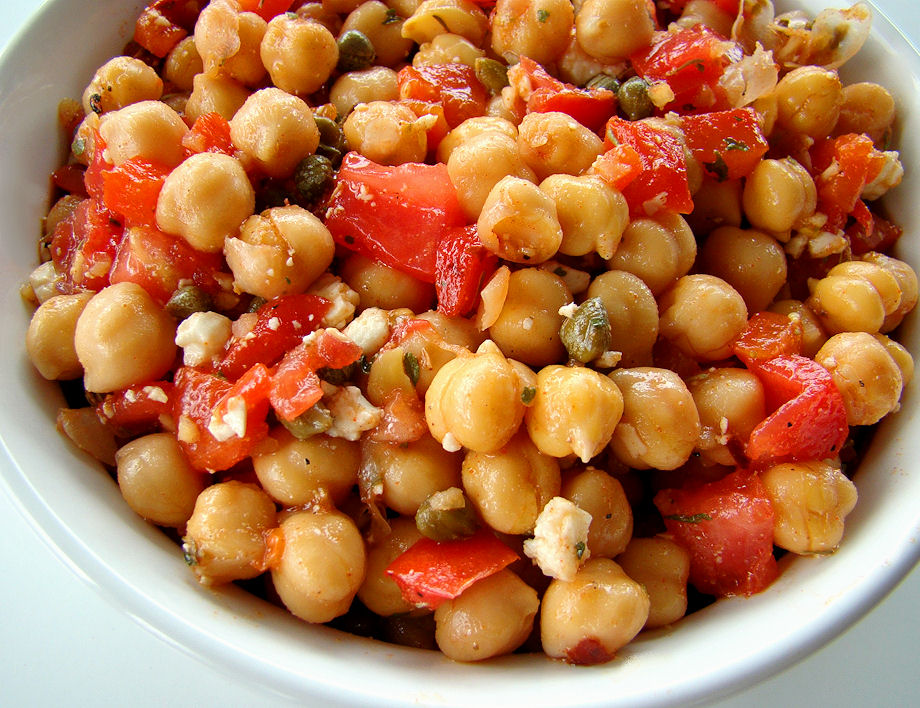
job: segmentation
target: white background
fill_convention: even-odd
[[[30,526],[4,492],[0,495],[0,706],[120,705],[145,706],[219,705],[226,708],[241,706],[284,705],[281,699],[187,655],[143,627],[57,555],[34,528]],[[788,670],[744,692],[711,705],[717,708],[795,706],[919,705],[920,650],[916,641],[920,633],[920,570],[915,570],[886,600],[836,641]],[[4,46],[40,2],[36,0],[5,0],[0,7],[0,46]],[[914,0],[880,0],[876,2],[918,47],[920,38]],[[526,689],[522,689],[522,703],[526,703]]]

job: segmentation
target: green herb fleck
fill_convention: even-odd
[[[71,150],[74,156],[78,157],[84,154],[86,148],[86,144],[84,138],[75,138],[72,143]]]
[[[521,396],[521,399],[524,404],[527,405],[531,403],[535,397],[536,391],[535,387],[528,386],[523,389]]]
[[[717,181],[721,182],[728,179],[728,167],[720,153],[716,152],[715,161],[703,163],[705,168],[716,177]]]
[[[537,12],[537,18],[540,23],[545,23],[549,17],[550,13],[544,9],[539,9]]]
[[[749,151],[750,147],[744,142],[730,137],[726,137],[723,141],[724,145],[727,150],[744,151]]]
[[[182,546],[183,558],[186,564],[191,567],[197,565],[197,553],[193,541],[185,541]]]
[[[400,17],[395,9],[389,7],[386,11],[385,16],[382,22],[383,26],[384,25],[392,24],[400,21]]]
[[[565,277],[568,273],[568,271],[564,268],[560,266],[557,266],[553,271],[554,274],[560,277]]]
[[[101,104],[102,96],[98,93],[94,93],[90,95],[89,102],[90,107],[93,112],[100,115],[103,111]]]
[[[702,74],[705,70],[705,63],[700,59],[690,59],[668,73],[668,76],[673,76],[685,69],[694,66]]]
[[[712,519],[710,515],[704,512],[695,514],[689,515],[678,514],[666,516],[665,519],[694,524],[704,521],[708,521]]]
[[[405,352],[403,356],[403,370],[414,386],[418,383],[420,376],[420,365],[416,356],[411,352]]]
[[[586,550],[586,544],[580,541],[575,544],[576,555],[579,560],[583,557]]]
[[[433,14],[432,16],[444,29],[446,33],[451,33],[451,30],[445,21],[437,14]]]

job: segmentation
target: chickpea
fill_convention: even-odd
[[[436,639],[438,647],[445,655],[456,661],[476,661],[510,653],[520,646],[530,635],[540,602],[535,591],[510,570],[504,569],[473,584],[459,596],[438,606],[434,614],[436,625]]]
[[[592,557],[614,558],[625,550],[633,533],[633,516],[631,507],[621,483],[614,477],[599,469],[590,467],[568,474],[563,480],[560,494],[591,515],[591,520],[588,533],[587,546]]]
[[[397,73],[392,69],[386,67],[376,66],[363,71],[348,72],[339,77],[331,87],[329,99],[336,109],[338,115],[343,117],[348,115],[357,104],[374,101],[391,101],[399,99],[399,90],[397,80]]]
[[[343,128],[344,134],[351,148],[380,164],[395,165],[411,162],[423,162],[427,152],[427,130],[430,126],[429,116],[420,119],[407,105],[385,101],[373,101],[356,105],[346,119]]]
[[[303,96],[316,92],[327,81],[334,70],[339,58],[338,47],[334,36],[325,26],[311,19],[288,13],[281,13],[270,20],[259,47],[259,55],[274,85],[287,93]],[[309,57],[308,62],[303,59]]]
[[[572,301],[572,295],[559,276],[541,269],[527,268],[511,272],[507,294],[498,317],[489,329],[489,335],[505,355],[533,366],[543,366],[564,359],[565,349],[559,337],[559,330],[564,318],[559,313],[560,308]]]
[[[913,378],[914,370],[914,362],[911,354],[903,345],[883,334],[875,334],[875,338],[881,343],[888,353],[894,360],[901,372],[903,388],[907,386]]]
[[[185,105],[185,117],[193,122],[206,113],[215,112],[229,121],[242,106],[250,95],[250,91],[246,87],[230,78],[199,73],[194,76],[192,91]]]
[[[499,132],[516,141],[518,129],[515,124],[504,118],[488,115],[469,118],[454,128],[442,139],[437,148],[437,158],[439,162],[448,163],[450,156],[455,148],[483,133],[492,132]]]
[[[517,263],[540,263],[554,256],[562,241],[562,230],[558,220],[554,201],[536,185],[526,180],[511,175],[501,179],[490,191],[477,221],[478,232],[483,245],[501,258]]]
[[[99,133],[106,146],[106,155],[111,162],[118,165],[131,158],[141,157],[172,167],[178,165],[186,156],[181,140],[189,130],[178,114],[164,103],[157,101],[141,101],[104,115],[100,121]]]
[[[347,16],[342,26],[342,33],[352,30],[361,31],[372,42],[375,52],[377,65],[392,67],[405,60],[413,46],[412,41],[406,38],[404,30],[405,22],[399,15],[395,16],[386,4],[377,0],[372,0],[362,3]]]
[[[160,379],[173,366],[176,350],[174,342],[176,323],[150,296],[141,286],[129,282],[122,282],[105,288],[94,295],[85,306],[77,321],[74,333],[74,348],[84,371],[84,386],[87,391],[101,393],[123,389],[135,384]]]
[[[659,298],[660,321],[659,326],[660,335],[672,342],[682,352],[693,359],[713,361],[726,358],[731,355],[733,343],[747,325],[747,310],[743,298],[731,285],[718,277],[702,274],[695,274],[682,277]]]
[[[195,45],[202,59],[205,72],[213,75],[221,74],[248,86],[257,86],[265,76],[266,68],[260,56],[260,45],[266,32],[266,21],[254,12],[238,12],[228,4],[211,3],[200,12],[194,31]]]
[[[356,483],[361,457],[359,445],[355,442],[320,434],[299,440],[282,427],[271,431],[270,438],[278,444],[269,451],[253,454],[252,459],[255,472],[263,489],[284,507],[302,506],[317,502],[327,496],[336,505],[344,503]]]
[[[816,314],[827,332],[861,331],[875,333],[881,330],[887,318],[900,308],[902,294],[900,285],[892,273],[876,263],[865,261],[843,262],[832,268],[824,278],[808,282],[811,294],[806,303]]]
[[[223,250],[225,238],[235,233],[243,221],[254,212],[255,193],[243,167],[235,158],[219,153],[199,153],[188,158],[167,176],[157,200],[156,215],[157,226],[163,231],[181,236],[193,247],[206,252],[214,253]]]
[[[655,21],[645,0],[586,0],[581,5],[575,17],[576,40],[588,55],[600,61],[610,63],[623,59],[650,44],[655,28]]]
[[[428,310],[435,299],[434,287],[411,276],[372,260],[360,254],[356,253],[348,256],[340,271],[343,279],[359,296],[359,306],[362,310],[372,307],[388,310],[406,308],[414,312]]]
[[[563,236],[558,251],[566,255],[581,256],[595,251],[604,259],[610,259],[617,249],[622,235],[629,222],[628,206],[623,196],[596,176],[590,175],[575,176],[564,174],[552,174],[540,183],[540,189],[551,197],[555,204]]]
[[[745,214],[754,227],[773,233],[787,233],[802,219],[814,213],[817,202],[817,194],[814,181],[805,168],[792,158],[760,160],[746,180],[742,195],[742,203]]]
[[[881,85],[871,82],[859,82],[842,87],[842,103],[837,121],[833,131],[833,135],[842,135],[850,133],[867,134],[877,145],[882,146],[891,130],[896,114],[896,106],[893,96]]]
[[[674,623],[685,615],[687,608],[687,584],[690,567],[690,557],[688,551],[673,541],[662,536],[647,538],[636,538],[631,541],[624,552],[615,559],[628,575],[643,586],[648,593],[650,601],[649,615],[644,628],[654,628]]]
[[[602,142],[598,136],[573,118],[564,113],[556,112],[526,114],[520,125],[517,141],[522,159],[537,175],[540,180],[544,179],[553,174],[562,173],[577,175],[588,169],[602,151]]]
[[[836,550],[844,533],[844,519],[855,506],[857,501],[857,488],[837,467],[828,461],[808,461],[775,465],[761,473],[761,478],[772,503],[775,515],[774,528],[774,543],[780,547],[797,554],[827,553]]]
[[[813,310],[800,301],[792,299],[774,301],[769,307],[769,311],[786,315],[798,321],[802,327],[803,337],[803,355],[813,358],[828,337],[823,328],[819,319]]]
[[[120,56],[109,60],[97,70],[82,96],[82,106],[86,114],[101,114],[120,109],[137,102],[160,99],[163,91],[163,83],[155,70],[139,59],[126,56]]]
[[[708,236],[700,250],[699,259],[703,271],[727,281],[743,298],[749,312],[757,312],[766,309],[785,283],[787,278],[787,265],[784,249],[773,237],[756,230],[725,226],[715,230]]]
[[[181,450],[174,433],[155,433],[132,440],[116,451],[117,479],[120,491],[126,502],[137,514],[156,525],[170,527],[183,527],[192,515],[196,500],[205,487],[203,475],[191,467]]]
[[[43,377],[50,380],[66,380],[79,378],[84,372],[75,348],[74,339],[77,321],[85,306],[94,294],[90,292],[68,295],[56,295],[44,301],[34,313],[30,321],[26,334],[26,349],[32,363]]]
[[[688,460],[696,445],[700,432],[700,420],[693,398],[686,385],[674,371],[651,367],[638,367],[629,369],[619,369],[612,372],[609,377],[616,383],[624,398],[624,410],[611,441],[611,449],[619,460],[631,468],[669,470],[678,468]]]
[[[740,228],[742,221],[742,180],[738,179],[719,180],[705,175],[701,181],[699,189],[693,195],[694,210],[686,217],[694,233],[701,236],[723,226]]]
[[[571,367],[552,365],[543,367],[537,374],[536,391],[531,406],[525,411],[525,423],[530,437],[542,453],[559,458],[573,454],[585,463],[600,453],[609,442],[623,410],[623,398],[617,387],[608,377],[581,366]]]
[[[494,53],[510,61],[525,56],[543,65],[550,64],[559,59],[568,47],[575,21],[573,6],[568,0],[499,0],[496,4],[492,20],[492,34],[491,45]]]
[[[898,409],[903,386],[903,381],[900,368],[881,342],[870,334],[863,332],[843,332],[833,336],[824,344],[814,359],[828,370],[837,388],[842,394],[847,413],[847,425],[868,425],[876,423],[887,414]]]
[[[611,349],[622,353],[620,364],[625,367],[648,365],[652,362],[652,349],[658,337],[659,324],[657,303],[650,289],[639,277],[622,270],[611,270],[594,277],[586,293],[587,298],[599,297],[606,309],[611,329]]]
[[[331,234],[322,222],[310,212],[296,204],[268,209],[263,214],[250,216],[241,226],[239,236],[226,239],[224,243],[224,255],[233,274],[235,288],[263,298],[267,300],[284,294],[304,292],[330,265],[334,256],[335,246]]]
[[[419,44],[432,41],[436,36],[447,33],[459,35],[465,38],[475,45],[480,47],[489,30],[489,20],[485,13],[474,3],[469,0],[423,0],[402,26],[402,36]]]
[[[696,447],[707,462],[730,466],[738,462],[727,447],[731,439],[746,441],[751,432],[766,416],[766,401],[763,386],[754,374],[745,369],[722,367],[707,370],[690,378],[685,382],[693,398],[700,418],[700,436]]]
[[[480,332],[471,320],[457,317],[449,317],[435,310],[420,313],[417,318],[429,321],[435,329],[448,344],[463,347],[470,350],[474,350],[480,346],[485,338],[484,333]]]
[[[609,269],[626,271],[640,278],[656,297],[681,276],[688,273],[694,262],[697,254],[695,237],[685,220],[677,213],[664,213],[652,218],[633,219],[624,231],[619,246],[607,263]]]
[[[188,36],[178,42],[165,58],[163,68],[163,77],[180,91],[191,92],[194,87],[194,77],[204,71],[202,58],[197,50],[193,37]]]
[[[473,220],[478,218],[490,192],[501,179],[509,175],[533,182],[536,178],[534,172],[524,163],[515,140],[505,133],[494,130],[480,133],[472,136],[457,145],[450,153],[447,163],[448,174],[457,191],[458,198],[467,218]]]
[[[465,456],[462,467],[462,479],[463,489],[485,523],[498,532],[510,534],[525,534],[531,532],[540,513],[548,501],[559,494],[561,481],[559,466],[555,459],[540,452],[523,430],[496,452],[485,453],[471,450]]]
[[[881,328],[882,333],[890,332],[898,326],[906,315],[914,309],[918,301],[918,281],[917,276],[912,267],[905,262],[887,255],[875,252],[870,252],[862,256],[862,260],[881,266],[895,277],[901,291],[900,303],[893,313],[887,314]]]
[[[280,598],[291,613],[307,622],[316,623],[327,622],[346,612],[365,577],[366,557],[363,539],[353,521],[340,512],[300,511],[289,515],[281,522],[280,529],[284,541],[281,557],[271,569],[272,580]]]
[[[648,593],[640,584],[629,578],[617,563],[607,558],[591,558],[578,572],[573,581],[552,580],[544,595],[541,607],[540,627],[543,650],[550,657],[564,659],[573,664],[592,664],[603,663],[612,659],[617,651],[635,637],[645,624],[649,616],[650,602]]]
[[[777,123],[789,132],[807,135],[816,140],[827,137],[831,132],[837,122],[843,103],[842,85],[836,72],[819,66],[803,66],[794,69],[781,78],[775,89],[778,102]]]
[[[715,3],[710,0],[689,0],[683,9],[680,16],[675,23],[682,27],[692,27],[698,25],[703,25],[726,37],[731,36],[732,26],[736,18],[734,13],[728,13]]]
[[[187,525],[184,547],[193,564],[193,569],[200,582],[205,585],[214,585],[255,577],[263,572],[263,565],[267,552],[265,534],[276,526],[276,508],[270,497],[256,485],[232,480],[215,484],[207,488],[199,495]]]
[[[376,615],[386,617],[396,614],[406,613],[417,609],[403,598],[400,588],[392,578],[384,572],[393,560],[422,538],[412,518],[401,516],[390,520],[390,533],[367,548],[367,566],[365,578],[357,592],[358,599]]]

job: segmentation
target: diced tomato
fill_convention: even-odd
[[[172,401],[174,386],[171,381],[156,381],[145,385],[137,386],[107,394],[95,407],[97,414],[113,431],[117,436],[128,437],[154,432],[163,428],[164,421],[171,420],[173,412],[173,405]]]
[[[177,426],[177,438],[191,465],[196,469],[212,472],[226,470],[251,455],[256,445],[267,436],[268,428],[265,418],[268,410],[268,402],[264,401],[255,409],[247,411],[245,430],[243,437],[234,434],[219,442],[208,429],[215,407],[234,385],[229,380],[184,365],[178,369],[174,378],[175,392],[173,411]]]
[[[93,158],[84,173],[84,181],[86,192],[88,195],[102,202],[104,197],[104,174],[115,166],[105,159],[105,143],[98,131],[93,131],[93,143],[94,147]]]
[[[204,253],[194,248],[183,239],[165,233],[154,228],[136,228],[128,229],[116,249],[114,261],[110,275],[110,283],[133,282],[142,286],[156,301],[165,304],[183,281],[190,281],[209,294],[215,294],[221,289],[217,277],[225,266],[221,254]]]
[[[451,230],[439,241],[436,253],[436,278],[435,283],[438,303],[437,307],[438,311],[450,317],[466,315],[476,304],[481,283],[497,266],[497,257],[482,245],[475,224]]]
[[[244,336],[232,338],[216,369],[233,381],[256,364],[261,363],[271,367],[289,350],[301,342],[304,337],[319,327],[331,304],[327,299],[312,294],[292,294],[276,297],[262,305],[256,313],[257,319],[251,331]]]
[[[698,24],[691,27],[658,34],[652,46],[633,55],[631,61],[638,75],[650,82],[666,82],[676,97],[661,110],[689,113],[701,110],[716,111],[730,108],[723,89],[717,84],[728,64],[739,61],[743,58],[743,51],[739,45],[723,38],[704,25]]]
[[[756,362],[753,370],[764,386],[768,404],[774,411],[752,431],[745,452],[751,462],[758,465],[787,461],[823,459],[837,455],[845,442],[849,432],[843,399],[827,370],[815,361],[799,355],[781,355],[768,360]]]
[[[828,222],[825,228],[841,230],[845,225],[848,216],[858,210],[864,218],[859,219],[864,229],[871,229],[871,219],[865,219],[866,209],[860,198],[863,188],[877,176],[885,164],[885,158],[868,136],[857,134],[847,134],[834,138],[828,138],[815,144],[811,150],[812,166],[818,198],[818,210],[828,215]]]
[[[611,187],[621,192],[629,184],[642,172],[643,167],[642,160],[638,152],[631,145],[622,144],[611,147],[596,159],[592,166],[595,173]]]
[[[399,586],[404,599],[413,605],[434,609],[444,601],[455,598],[476,582],[501,570],[519,558],[518,554],[498,539],[490,530],[482,529],[471,537],[461,540],[437,542],[423,537],[389,564],[385,571]]]
[[[435,123],[426,131],[427,147],[429,154],[436,150],[438,145],[451,129],[446,120],[442,104],[438,102],[430,102],[417,99],[400,99],[398,102],[408,107],[419,117],[430,115],[435,116]]]
[[[138,226],[155,227],[157,199],[167,176],[173,168],[141,157],[136,157],[125,161],[102,174],[103,189],[102,194],[103,203],[126,226]]]
[[[551,76],[540,64],[522,55],[518,64],[509,70],[509,79],[515,84],[520,83],[529,88],[529,93],[526,97],[526,111],[535,113],[554,112],[565,113],[595,132],[599,131],[613,114],[616,107],[616,96],[611,90],[599,88],[580,88]]]
[[[702,592],[719,596],[750,595],[762,591],[776,578],[778,572],[773,553],[774,511],[765,487],[756,473],[740,469],[717,481],[680,489],[666,489],[655,495],[654,502],[662,515],[667,529],[678,543],[690,551],[690,582]]]
[[[68,286],[74,289],[85,289],[97,291],[109,284],[109,272],[115,259],[116,247],[124,235],[121,225],[111,220],[109,212],[95,199],[89,198],[80,202],[71,214],[57,224],[52,235],[51,244],[51,255],[57,272],[63,275]]]
[[[473,68],[463,63],[448,63],[446,64],[427,64],[416,67],[408,65],[398,71],[397,79],[401,98],[419,100],[432,103],[439,103],[443,106],[444,116],[449,127],[453,128],[469,118],[485,115],[485,107],[489,97],[488,92],[478,79]]]
[[[216,425],[232,427],[227,421],[232,419],[239,408],[246,411],[246,422],[247,430],[251,419],[256,421],[264,419],[268,412],[271,383],[270,373],[264,364],[257,363],[232,384],[230,388],[218,399],[213,408],[209,427]]]
[[[683,116],[682,123],[688,147],[695,158],[710,174],[720,181],[745,177],[751,172],[770,147],[762,132],[755,111],[749,108],[737,108],[731,110]]]
[[[850,244],[851,251],[855,255],[861,255],[873,251],[888,252],[903,234],[903,229],[898,225],[874,214],[871,226],[868,230],[860,222],[855,221],[846,228],[845,234]]]
[[[353,363],[360,358],[363,352],[358,346],[346,338],[324,329],[315,337],[308,340],[287,351],[273,372],[269,397],[272,406],[277,414],[285,420],[292,420],[306,411],[322,398],[323,392],[316,372],[323,368],[340,369]]]
[[[155,56],[163,58],[185,37],[193,30],[198,15],[206,3],[206,0],[155,0],[142,11],[135,24],[134,41]]]
[[[800,322],[778,313],[763,311],[754,314],[749,320],[746,327],[733,345],[733,353],[751,369],[758,362],[773,358],[780,355],[801,354],[803,345],[803,329]]]
[[[376,164],[356,152],[349,152],[344,157],[326,213],[326,226],[340,245],[429,283],[435,282],[437,245],[448,232],[467,223],[444,164],[408,163],[393,167]]]
[[[239,0],[240,9],[244,11],[254,12],[258,14],[267,21],[277,15],[287,11],[293,5],[293,0]]]
[[[57,187],[69,194],[74,194],[80,196],[87,196],[86,188],[84,182],[85,167],[75,164],[66,164],[55,169],[51,175],[53,184]]]
[[[203,114],[196,119],[191,128],[183,137],[182,142],[184,148],[190,153],[216,152],[232,156],[237,152],[230,136],[230,126],[229,121],[217,112],[209,112]]]
[[[643,121],[630,121],[614,116],[607,123],[604,146],[607,150],[623,145],[629,146],[638,154],[642,170],[621,190],[633,214],[647,216],[664,209],[686,214],[693,210],[693,201],[690,193],[683,145],[676,136]]]

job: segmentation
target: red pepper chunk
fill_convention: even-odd
[[[449,317],[464,316],[475,306],[479,293],[480,285],[485,277],[494,270],[497,264],[497,257],[482,245],[475,224],[453,230],[440,240],[436,253],[436,278],[435,283],[438,303],[437,310]]]
[[[396,166],[380,165],[355,152],[348,152],[343,159],[325,216],[325,223],[337,243],[347,249],[358,252],[378,262],[429,283],[434,283],[436,275],[436,250],[441,239],[453,229],[467,224],[445,164],[408,163]]]
[[[816,144],[811,151],[812,162],[818,199],[818,209],[828,216],[827,229],[841,229],[846,225],[847,217],[853,214],[867,231],[871,230],[872,218],[860,197],[863,188],[877,176],[885,164],[885,158],[868,136],[857,134],[847,134],[834,138],[829,138]]]
[[[198,15],[206,3],[202,0],[155,0],[142,11],[135,24],[134,41],[157,57],[163,58],[185,37],[193,30]]]
[[[758,476],[751,471],[740,469],[717,481],[679,489],[664,489],[655,496],[654,503],[662,515],[667,531],[690,552],[690,582],[701,592],[718,596],[749,595],[762,591],[776,578],[778,572],[773,550],[774,510],[765,487]]]
[[[405,600],[410,604],[435,609],[444,601],[455,598],[476,582],[505,568],[519,558],[518,554],[485,529],[480,529],[477,533],[466,539],[439,542],[423,537],[389,564],[384,572],[397,583]]]
[[[770,147],[762,132],[755,111],[749,108],[736,109],[686,116],[681,120],[688,147],[695,158],[713,177],[720,181],[745,177],[751,172]]]
[[[158,197],[167,176],[173,169],[169,166],[140,157],[134,157],[102,173],[102,199],[107,209],[117,216],[126,227],[136,226],[156,227],[156,207]]]
[[[453,128],[470,118],[484,115],[489,94],[477,77],[473,68],[461,63],[448,63],[446,64],[429,64],[416,67],[409,65],[400,69],[397,76],[400,98],[405,99],[419,100],[431,103],[439,103],[443,108],[444,117],[449,127]]]
[[[756,313],[750,318],[746,327],[732,346],[733,353],[750,368],[754,368],[757,362],[763,361],[785,354],[802,354],[803,330],[801,323],[781,314],[766,311]]]
[[[98,200],[90,198],[80,202],[71,214],[57,224],[52,234],[50,251],[56,271],[64,276],[67,289],[71,292],[86,289],[96,291],[100,290],[109,284],[109,273],[115,258],[117,248],[124,235],[123,227],[111,219],[108,211]]]
[[[174,386],[171,381],[157,381],[147,384],[109,393],[95,406],[96,413],[118,437],[132,437],[162,429],[165,418],[171,418],[173,411],[172,403]]]
[[[230,124],[221,114],[214,112],[209,112],[203,114],[196,119],[191,128],[182,139],[183,146],[190,154],[207,152],[218,153],[234,156],[236,150],[230,135]]]
[[[829,372],[822,366],[809,358],[793,354],[779,356],[755,363],[753,370],[763,384],[769,405],[774,411],[752,431],[745,452],[751,462],[759,466],[778,462],[822,459],[837,455],[847,438],[849,431],[844,401]]]

